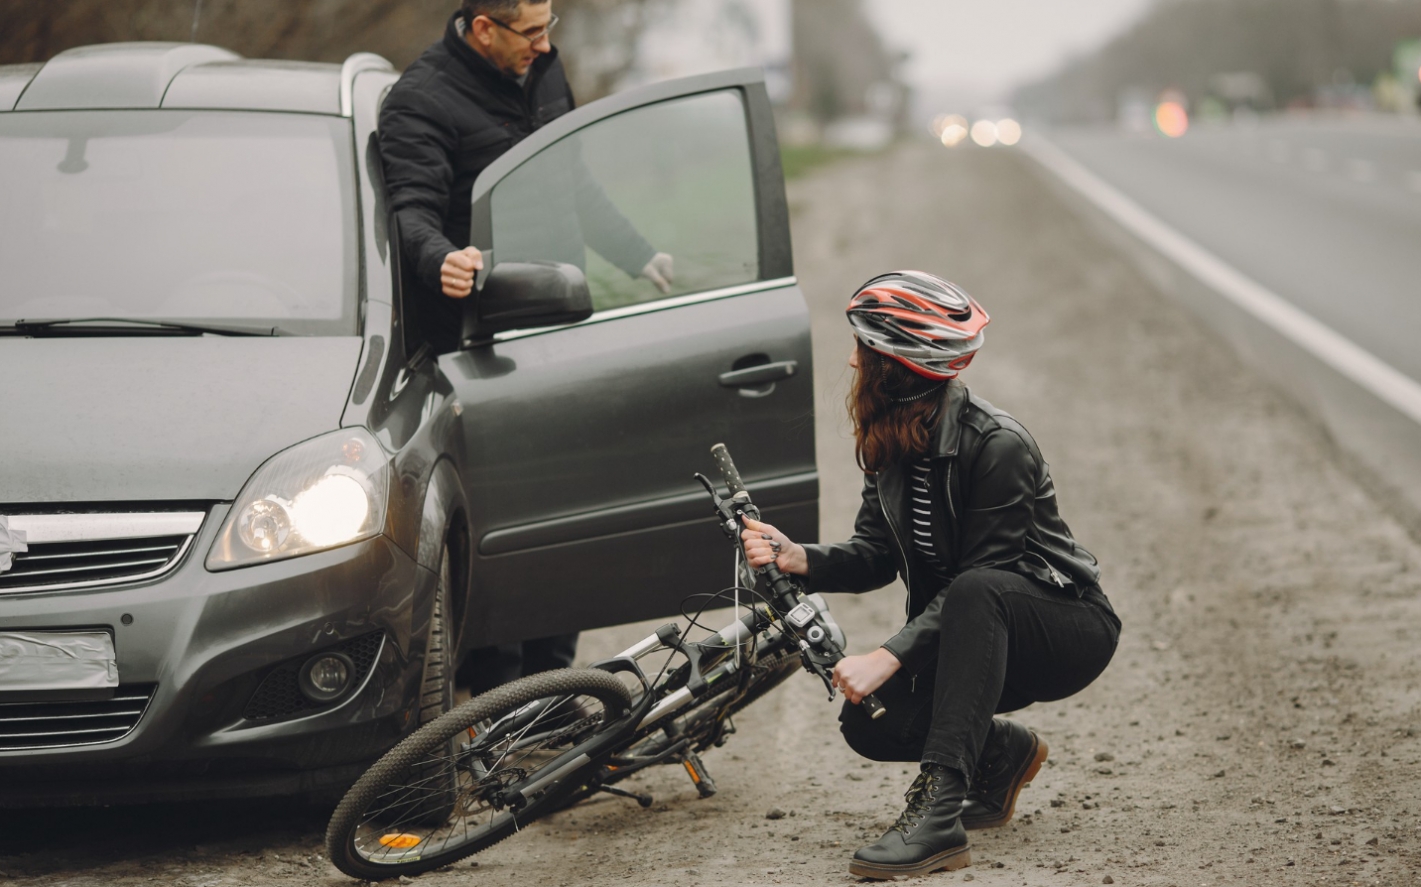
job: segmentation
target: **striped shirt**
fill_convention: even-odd
[[[932,505],[931,483],[932,471],[931,456],[924,455],[911,463],[909,468],[910,482],[909,490],[911,502],[912,522],[912,546],[919,562],[924,566],[942,583],[948,583],[952,578],[944,566],[935,547],[931,529]]]

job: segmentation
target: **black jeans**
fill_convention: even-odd
[[[945,617],[937,663],[914,677],[901,668],[875,693],[888,711],[878,721],[870,719],[861,706],[845,703],[840,716],[841,729],[851,749],[872,760],[901,762],[920,761],[945,765],[971,777],[989,731],[993,714],[1015,710],[1038,701],[1058,700],[1079,692],[1105,670],[1116,648],[1120,624],[1099,588],[1091,589],[1081,598],[1046,587],[1020,573],[982,568],[959,575],[946,589]]]
[[[518,678],[549,670],[570,667],[574,661],[578,633],[472,649],[457,669],[455,677],[456,685],[468,688],[474,697]]]

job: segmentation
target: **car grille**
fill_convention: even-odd
[[[354,690],[360,687],[378,659],[384,640],[384,632],[375,632],[288,660],[275,667],[266,677],[254,692],[243,713],[244,718],[251,721],[268,722],[315,712],[348,698],[348,694],[328,703],[313,702],[299,690],[299,672],[302,665],[318,653],[339,652],[349,656],[355,665],[355,673],[350,683]]]
[[[150,683],[118,686],[112,698],[99,701],[65,702],[0,702],[0,750],[40,749],[106,743],[121,739],[135,728],[145,711],[156,687]]]
[[[202,512],[145,512],[131,513],[10,515],[9,526],[26,532],[28,551],[14,553],[11,569],[0,574],[0,593],[39,590],[55,590],[107,585],[154,577],[172,569],[187,551],[202,520]]]

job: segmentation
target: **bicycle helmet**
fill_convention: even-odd
[[[991,319],[978,303],[957,285],[931,274],[919,271],[901,270],[880,275],[865,283],[853,296],[847,309],[848,320],[860,342],[876,352],[895,359],[920,375],[935,380],[952,379],[967,366],[984,341],[983,329]]]

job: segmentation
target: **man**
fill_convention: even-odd
[[[504,152],[553,119],[574,109],[574,99],[549,34],[558,21],[548,0],[467,0],[448,22],[443,39],[429,47],[404,73],[383,103],[379,123],[379,139],[390,203],[398,223],[402,254],[414,292],[405,301],[408,325],[440,352],[456,349],[461,328],[463,299],[469,297],[485,257],[468,243],[471,188],[479,173]],[[578,635],[572,634],[472,651],[458,671],[456,681],[476,694],[523,675],[571,665]],[[585,220],[584,227],[596,228],[611,216],[622,235],[616,265],[648,279],[663,292],[669,292],[672,278],[671,256],[657,252],[631,228],[590,179],[584,178],[582,192],[593,191],[600,201],[582,200],[573,211],[582,214],[590,201],[599,217]]]
[[[572,110],[575,103],[550,33],[557,22],[549,0],[469,0],[450,18],[443,40],[429,47],[404,73],[382,105],[379,137],[392,208],[398,219],[404,258],[420,291],[418,330],[442,351],[456,348],[462,313],[461,300],[471,295],[476,271],[483,268],[481,251],[467,244],[470,218],[469,195],[477,175],[504,152],[548,122]],[[664,292],[671,290],[672,257],[646,247],[649,256],[638,272]]]

